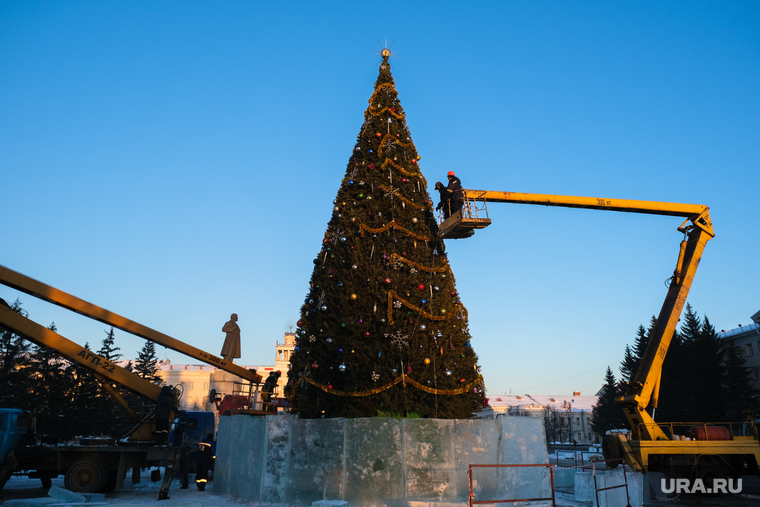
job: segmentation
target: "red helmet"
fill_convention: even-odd
[[[447,174],[447,176],[455,176],[455,172],[453,171],[449,171]]]

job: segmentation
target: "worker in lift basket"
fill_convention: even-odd
[[[447,191],[449,198],[450,214],[453,214],[462,209],[464,200],[461,180],[456,176],[454,171],[448,171],[447,176],[448,182]]]

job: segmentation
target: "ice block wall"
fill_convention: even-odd
[[[215,493],[227,494],[253,502],[309,505],[316,500],[344,500],[353,505],[401,504],[405,501],[464,502],[469,496],[468,469],[470,464],[526,464],[549,463],[541,418],[500,416],[492,420],[458,420],[371,418],[309,420],[283,415],[264,417],[234,415],[220,418],[213,489]],[[473,491],[476,500],[521,499],[551,496],[550,471],[543,468],[475,468],[473,475]]]

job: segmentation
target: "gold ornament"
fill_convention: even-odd
[[[424,364],[429,365],[431,361],[429,358],[425,358],[424,360]]]
[[[352,299],[350,300],[354,300],[354,301],[358,299],[358,296],[355,294],[351,294],[350,298]]]

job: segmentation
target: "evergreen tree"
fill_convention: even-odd
[[[63,358],[51,349],[43,346],[33,346],[30,356],[29,375],[31,379],[29,393],[30,399],[37,411],[37,430],[40,435],[51,435],[63,440],[71,436],[68,431],[71,422],[62,422],[62,415],[66,410],[71,401],[71,392],[74,386],[72,377],[66,373],[69,361]],[[48,328],[53,331],[58,331],[54,322]]]
[[[723,366],[721,362],[723,357],[722,345],[714,330],[706,318],[704,324],[687,302],[683,323],[680,330],[683,349],[681,356],[683,361],[679,369],[679,375],[683,381],[680,397],[683,403],[683,414],[679,419],[683,421],[709,422],[722,420],[724,416],[722,393]]]
[[[100,349],[97,353],[104,358],[112,362],[116,361],[122,357],[122,354],[117,352],[121,349],[115,346],[115,336],[114,329],[112,326],[109,331],[104,331],[107,336],[103,341]]]
[[[323,243],[317,258],[296,334],[297,345],[291,359],[288,391],[299,417],[356,417],[416,413],[424,417],[467,418],[483,403],[484,389],[468,329],[466,308],[460,302],[442,240],[438,238],[433,207],[398,96],[388,61],[389,52],[385,50],[379,73],[358,138],[336,197]]]
[[[745,419],[743,411],[748,410],[757,410],[760,399],[760,393],[753,386],[750,369],[745,366],[746,361],[733,344],[729,342],[725,348],[724,361],[725,365],[724,388],[724,407],[727,421],[740,421]]]
[[[138,358],[133,367],[136,374],[152,382],[157,383],[162,379],[158,374],[158,361],[156,354],[155,343],[149,340],[147,340],[139,353]]]
[[[29,354],[30,344],[22,337],[5,328],[0,327],[0,406],[7,408],[17,408],[28,409],[29,397],[28,393],[30,386],[30,377],[27,369],[29,365]],[[0,303],[23,316],[28,318],[28,313],[23,309],[21,301],[17,299],[10,305],[0,298]]]
[[[622,409],[614,401],[620,394],[617,382],[612,371],[609,366],[606,371],[604,384],[596,405],[592,408],[592,414],[590,424],[593,430],[600,435],[604,435],[608,430],[615,429],[622,429],[625,425],[625,421]]]

